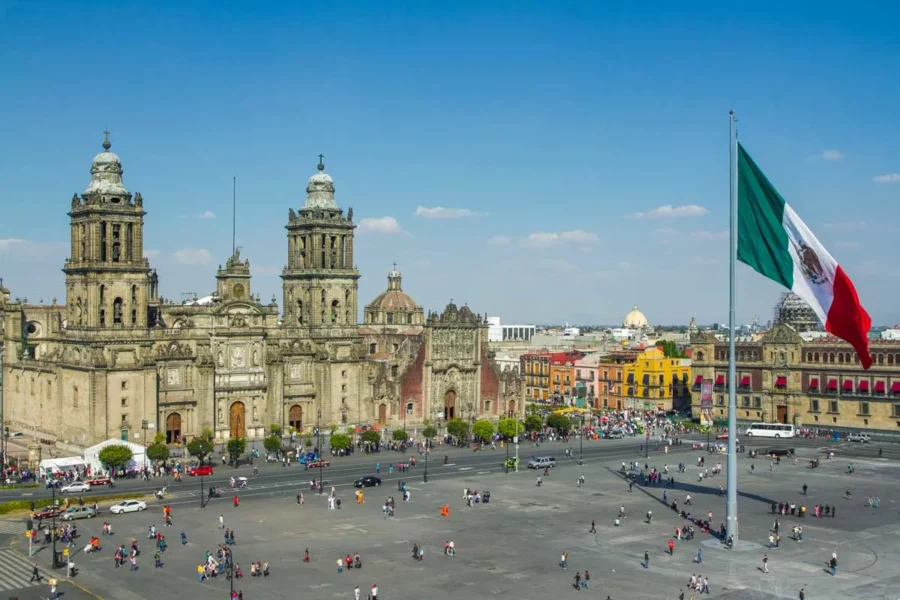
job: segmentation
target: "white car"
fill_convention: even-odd
[[[144,511],[147,507],[145,502],[134,500],[126,500],[110,507],[110,512],[114,514],[121,514],[131,512],[139,512]]]
[[[850,433],[848,436],[847,440],[851,442],[870,443],[870,437],[865,433]]]
[[[75,494],[82,493],[90,491],[91,487],[87,484],[83,482],[76,482],[60,488],[60,493],[64,495],[69,494]]]

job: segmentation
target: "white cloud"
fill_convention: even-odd
[[[664,218],[687,217],[697,217],[706,215],[709,211],[705,208],[698,205],[693,204],[679,206],[667,205],[659,206],[647,212],[636,212],[626,216],[630,218]]]
[[[827,161],[839,161],[845,158],[845,154],[837,150],[826,150],[822,153],[821,158]]]
[[[874,181],[877,183],[900,183],[900,173],[892,173],[874,177]]]
[[[151,260],[154,259],[159,256],[160,252],[159,250],[151,249],[145,249],[144,252],[144,257]]]
[[[407,232],[401,228],[397,221],[394,217],[387,216],[383,217],[362,219],[359,224],[359,231],[364,232],[393,235],[402,234],[407,234]]]
[[[207,265],[212,259],[211,253],[207,249],[184,248],[173,253],[173,256],[177,262],[187,265]]]
[[[207,220],[216,218],[216,214],[212,211],[210,210],[206,210],[201,214],[197,216],[198,219]]]
[[[834,232],[853,232],[865,229],[866,225],[865,221],[849,221],[847,222],[826,222],[823,226],[824,228]]]
[[[727,240],[729,237],[729,231],[725,230],[726,231],[696,231],[689,233],[689,238],[700,241],[714,241]]]
[[[25,244],[27,244],[26,240],[17,238],[0,238],[0,252],[8,252],[20,247]]]
[[[434,207],[428,207],[418,206],[414,214],[421,217],[429,219],[456,219],[477,216],[479,215],[469,209],[461,208],[449,208],[440,206]]]
[[[840,241],[835,243],[835,247],[840,248],[847,248],[845,249],[857,248],[861,246],[860,242],[852,241]]]
[[[510,245],[511,240],[509,237],[502,235],[496,235],[487,240],[487,245],[497,247]]]
[[[553,246],[562,243],[593,244],[599,240],[596,234],[580,230],[571,230],[560,232],[540,232],[532,233],[520,242],[522,246],[526,247],[543,248]]]

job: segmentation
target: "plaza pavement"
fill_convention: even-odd
[[[82,572],[76,582],[105,599],[168,598],[187,593],[195,598],[226,598],[229,584],[224,578],[198,584],[195,567],[222,538],[216,519],[225,514],[226,526],[236,529],[235,557],[247,575],[237,583],[246,598],[351,599],[354,584],[360,585],[363,599],[373,583],[378,583],[383,600],[507,597],[532,600],[577,593],[605,599],[675,599],[682,589],[687,599],[693,593],[683,587],[693,572],[709,577],[712,597],[744,600],[796,599],[803,586],[807,599],[896,600],[900,598],[900,577],[893,570],[900,556],[900,518],[896,499],[900,488],[900,463],[876,458],[851,459],[857,471],[853,476],[845,475],[848,460],[822,461],[822,467],[812,470],[805,467],[816,448],[800,448],[798,466],[788,459],[770,471],[764,459],[739,458],[741,550],[727,551],[711,537],[698,534],[693,542],[678,541],[672,557],[665,544],[682,521],[659,502],[664,487],[629,489],[616,472],[624,457],[587,459],[583,467],[562,457],[562,445],[546,445],[543,449],[563,463],[536,488],[534,472],[479,474],[476,470],[430,475],[430,482],[422,483],[421,466],[404,476],[395,472],[390,485],[367,489],[363,506],[353,501],[352,489],[346,483],[337,486],[344,508],[328,512],[325,501],[302,485],[249,495],[234,509],[226,499],[214,502],[202,510],[193,499],[173,499],[174,528],[163,528],[171,548],[164,555],[165,568],[153,570],[152,551],[145,545],[147,525],[162,523],[160,506],[152,505],[150,512],[111,517],[108,515],[78,524],[83,536],[97,534],[105,517],[114,523],[116,536],[103,539],[104,549],[97,556],[74,557]],[[682,507],[685,493],[692,493],[694,513],[712,512],[716,525],[724,519],[724,499],[715,495],[725,473],[698,484],[696,457],[691,451],[666,454],[652,451],[647,463],[660,468],[668,462],[678,487],[668,492]],[[769,513],[770,502],[817,503],[837,505],[838,518],[803,520],[804,540],[801,544],[788,538],[797,517],[780,516],[781,547],[772,550],[763,547],[774,518]],[[136,573],[113,568],[112,547],[136,537],[144,550]],[[491,504],[466,508],[461,498],[463,487],[491,490]],[[364,568],[336,573],[337,557],[360,552]],[[269,560],[272,576],[265,580],[250,579],[248,563]],[[591,589],[576,592],[571,584],[576,569],[591,571]],[[397,499],[396,518],[385,519],[380,506],[389,494]],[[409,483],[413,499],[408,505],[396,490],[396,478],[403,476]],[[838,576],[833,577],[824,570],[832,551],[838,552]],[[454,558],[442,556],[444,540],[454,540],[459,554]],[[410,556],[414,542],[425,546],[425,561],[416,562]],[[628,516],[618,528],[613,525],[619,506],[625,505]],[[868,495],[880,495],[879,509],[866,508]],[[563,551],[569,552],[569,570],[556,566]],[[765,551],[769,556],[769,575],[761,572],[761,559]],[[675,466],[679,460],[689,464],[686,474],[675,474]],[[293,494],[302,489],[307,503],[297,507]],[[439,506],[450,504],[450,518],[439,517]],[[24,552],[24,538],[12,538],[13,547]],[[698,548],[703,548],[703,565],[692,562]],[[650,555],[650,568],[641,566],[645,549]],[[582,472],[587,484],[580,490],[575,483]],[[312,563],[303,564],[303,550],[308,547]],[[179,532],[186,531],[189,544],[180,545]],[[589,533],[591,519],[597,520],[597,535]],[[643,516],[653,510],[653,524],[645,524]],[[804,482],[810,487],[807,499],[800,494]],[[719,459],[706,455],[708,468]],[[40,552],[37,560],[49,559],[49,552]],[[852,499],[845,499],[845,489],[852,489]]]

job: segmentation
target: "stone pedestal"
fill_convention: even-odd
[[[33,441],[27,446],[28,452],[28,461],[30,468],[34,470],[38,469],[39,464],[41,460],[42,447],[40,443]]]

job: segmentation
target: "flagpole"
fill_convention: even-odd
[[[737,478],[736,375],[735,362],[735,276],[737,252],[738,211],[737,177],[737,136],[736,117],[733,110],[729,111],[730,133],[729,153],[730,195],[729,214],[730,218],[729,255],[729,352],[728,375],[728,419],[727,466],[726,529],[726,540],[730,538],[735,545],[738,541]]]

